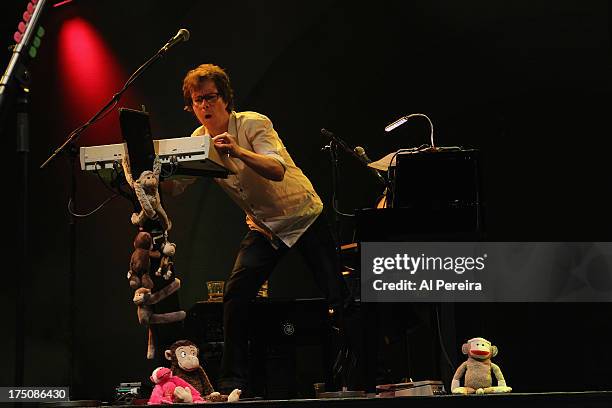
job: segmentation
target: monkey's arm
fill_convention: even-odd
[[[133,188],[133,185],[134,181],[131,172],[130,163],[128,159],[124,156],[122,159],[122,165],[124,173],[124,176],[129,186]]]
[[[506,383],[503,375],[499,366],[493,363],[491,363],[491,369],[497,380],[498,384],[498,386],[506,386]]]
[[[179,376],[175,376],[170,379],[177,385],[190,390],[192,398],[193,398],[192,402],[201,402],[204,400],[203,399],[200,393],[190,384]]]
[[[454,392],[455,389],[460,388],[460,380],[463,376],[465,373],[467,369],[467,361],[465,361],[458,367],[454,375],[451,385],[451,392]]]
[[[158,191],[156,194],[156,198],[157,204],[154,210],[155,210],[158,215],[164,231],[167,231],[171,229],[172,224],[161,204],[161,200]]]
[[[507,393],[512,391],[512,388],[507,386],[504,378],[500,368],[495,364],[491,362],[491,370],[497,379],[498,385],[496,386],[489,387],[483,392],[488,393]]]
[[[160,159],[158,155],[156,155],[154,160],[153,167],[153,171],[154,175],[157,179],[159,182],[159,177],[161,172],[162,164]]]
[[[201,366],[199,368],[199,375],[203,385],[203,393],[201,393],[205,396],[209,395],[215,391],[207,376],[207,375]]]
[[[151,305],[155,304],[169,296],[175,292],[181,287],[181,283],[180,279],[176,278],[175,277],[174,281],[169,284],[158,291],[151,294],[148,300],[147,305]]]
[[[138,180],[134,182],[134,190],[138,200],[141,205],[143,212],[151,219],[156,219],[156,213],[150,202],[150,201],[141,184]]]
[[[163,403],[173,403],[164,397],[164,393],[163,389],[161,385],[157,384],[158,385],[155,385],[154,389],[147,403],[149,405],[155,405]]]

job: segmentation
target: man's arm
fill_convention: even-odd
[[[243,148],[237,144],[233,136],[227,133],[216,136],[212,139],[214,146],[220,154],[227,154],[232,157],[238,158],[257,173],[267,179],[275,181],[282,181],[284,177],[285,168],[278,160],[273,157],[253,152]]]

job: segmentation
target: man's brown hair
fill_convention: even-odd
[[[212,80],[215,84],[219,94],[227,104],[226,110],[230,113],[232,112],[234,103],[233,100],[233,92],[228,75],[222,68],[213,64],[203,64],[189,71],[186,75],[183,81],[183,85],[184,109],[193,113],[191,94],[193,91],[197,90],[202,83],[207,80]]]

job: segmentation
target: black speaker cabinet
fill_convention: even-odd
[[[322,298],[288,300],[256,298],[251,309],[249,334],[250,354],[250,386],[253,394],[268,399],[308,398],[314,397],[313,383],[329,381],[331,365],[331,329],[329,325],[327,302]],[[198,302],[189,310],[185,323],[186,336],[200,347],[200,359],[204,361],[214,387],[219,377],[219,371],[222,354],[223,338],[223,303],[205,302]]]
[[[192,341],[197,344],[200,351],[199,359],[201,366],[205,369],[210,380],[214,388],[217,388],[217,382],[219,378],[223,346],[223,304],[220,302],[212,302],[202,301],[195,304],[192,308],[187,311],[187,315],[184,324],[184,337]]]
[[[327,302],[321,298],[311,299],[279,300],[258,299],[255,303],[253,324],[251,331],[252,388],[256,395],[262,395],[269,399],[300,398],[314,398],[313,384],[317,382],[327,382],[330,370],[330,331]]]

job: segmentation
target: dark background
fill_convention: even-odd
[[[384,126],[406,113],[425,112],[435,124],[436,145],[473,147],[482,150],[487,239],[494,241],[611,241],[612,231],[609,160],[611,51],[610,7],[608,1],[389,1],[357,5],[353,2],[306,2],[94,1],[82,0],[61,8],[46,10],[43,21],[46,31],[38,57],[29,64],[32,74],[29,192],[30,258],[9,257],[30,268],[25,276],[25,385],[66,385],[69,381],[69,257],[67,204],[71,172],[67,157],[60,156],[42,171],[38,168],[70,131],[89,118],[121,85],[106,84],[108,93],[83,114],[66,108],[67,86],[58,61],[58,35],[64,21],[79,16],[92,25],[116,59],[122,81],[182,27],[190,29],[192,39],[175,47],[136,82],[120,105],[138,109],[142,103],[151,112],[154,138],[187,137],[196,125],[194,117],[182,110],[181,81],[186,71],[208,61],[224,67],[233,79],[237,110],[256,110],[270,117],[294,159],[310,179],[326,204],[331,200],[331,168],[319,130],[325,126],[353,146],[362,145],[374,161],[401,147],[413,147],[429,141],[427,121],[418,118],[385,135]],[[457,306],[455,339],[455,353],[466,338],[484,335],[500,347],[499,363],[510,385],[518,391],[609,389],[612,361],[608,334],[612,320],[610,303],[585,304],[490,304]],[[77,220],[76,366],[74,395],[81,398],[106,398],[120,381],[138,380],[152,368],[145,360],[146,332],[138,323],[126,277],[135,232],[129,221],[131,203],[117,198],[91,217]],[[226,278],[245,229],[242,213],[209,179],[201,179],[181,197],[166,197],[165,207],[174,224],[170,239],[177,244],[176,264],[183,283],[179,298],[185,310],[206,297],[205,281]],[[347,155],[341,154],[339,200],[342,211],[371,207],[381,191],[374,177]],[[270,296],[297,298],[319,296],[310,275],[294,253],[281,263],[270,282]],[[0,385],[14,385],[16,302],[11,270],[6,270],[3,291],[5,367]],[[94,175],[76,169],[79,212],[88,212],[110,195]],[[83,134],[77,144],[86,146],[120,142],[115,112],[109,116],[104,132],[94,127]],[[1,44],[9,45],[26,1],[3,2]],[[18,196],[20,170],[10,168],[5,161],[5,179],[13,182],[4,194],[16,211],[23,205]],[[10,114],[3,125],[7,150],[14,152],[14,138]],[[342,242],[352,241],[353,224],[342,222]],[[13,229],[6,228],[5,239],[14,242]],[[11,54],[2,50],[3,68]]]

